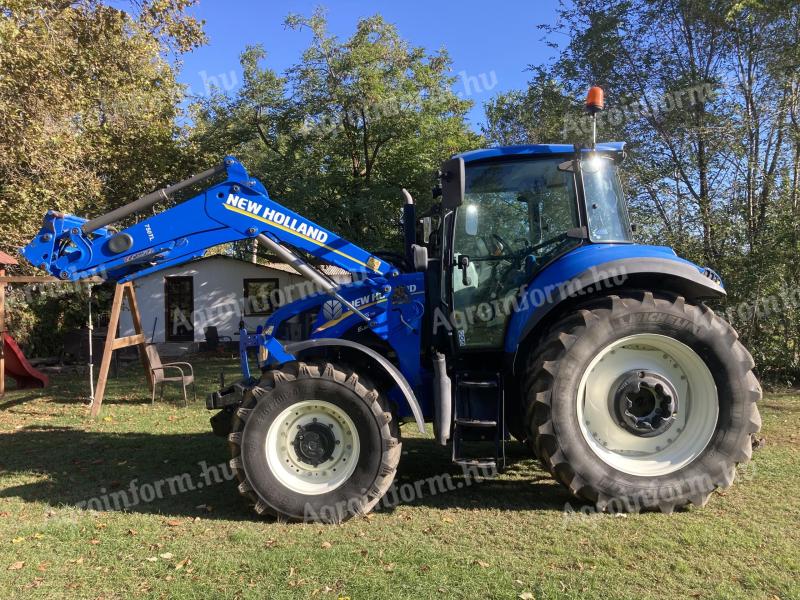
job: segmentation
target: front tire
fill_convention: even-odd
[[[235,413],[230,436],[231,465],[239,481],[239,491],[252,502],[257,513],[291,521],[340,522],[371,511],[392,484],[401,452],[399,433],[385,398],[370,383],[353,372],[331,363],[314,363],[292,362],[265,373],[257,386],[247,393],[242,405]]]
[[[578,498],[595,503],[600,511],[629,512],[657,508],[666,513],[690,503],[703,506],[714,489],[731,486],[737,465],[751,458],[751,434],[758,432],[761,423],[756,404],[762,393],[752,370],[754,363],[733,329],[704,305],[688,305],[682,297],[655,297],[650,291],[623,295],[602,297],[585,304],[552,326],[526,372],[523,397],[528,433],[541,460],[550,473]]]

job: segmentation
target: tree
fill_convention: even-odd
[[[168,60],[168,54],[187,50],[202,42],[201,25],[183,11],[196,0],[141,0],[129,3],[130,13],[95,0],[6,0],[0,7],[0,214],[0,247],[10,252],[27,242],[39,227],[40,217],[48,209],[95,214],[132,199],[183,170],[177,120],[182,90],[175,80],[175,65]]]
[[[187,174],[191,161],[178,120],[183,89],[176,81],[176,57],[204,41],[200,23],[184,12],[196,0],[133,0],[111,6],[98,0],[3,0],[0,4],[0,216],[0,248],[12,254],[39,230],[42,217],[49,208],[92,217],[129,201],[163,183],[179,179]],[[72,297],[54,297],[39,293],[31,295],[18,290],[11,297],[10,326],[15,336],[38,353],[52,353],[59,346],[57,334],[84,321],[85,304]]]
[[[553,63],[539,68],[527,91],[512,93],[489,106],[487,133],[494,141],[503,141],[503,132],[523,132],[523,137],[542,133],[532,125],[563,120],[565,133],[587,136],[584,131],[571,128],[587,86],[596,84],[606,88],[608,110],[600,116],[599,135],[605,139],[625,139],[630,153],[624,169],[630,203],[646,241],[671,245],[682,255],[720,271],[727,283],[729,315],[756,357],[763,376],[786,380],[800,379],[800,341],[796,306],[791,306],[782,282],[788,281],[791,290],[800,285],[800,268],[796,260],[800,232],[797,221],[800,150],[798,146],[798,4],[790,1],[730,0],[571,0],[562,3],[557,23],[542,27],[548,40],[566,39]],[[538,103],[535,122],[525,118],[527,98],[552,97],[550,103]],[[763,310],[764,299],[779,299],[780,309]],[[749,309],[737,310],[745,302]]]
[[[234,98],[217,94],[194,107],[196,127],[193,140],[205,155],[216,156],[233,149],[264,182],[272,196],[298,212],[356,242],[375,249],[396,245],[399,238],[400,188],[407,187],[423,205],[428,202],[436,168],[448,155],[478,145],[480,139],[466,128],[464,117],[470,105],[451,92],[450,60],[444,51],[428,55],[424,49],[412,47],[401,38],[395,27],[378,16],[362,19],[349,39],[341,41],[328,33],[324,14],[319,11],[309,18],[292,15],[285,22],[291,29],[309,29],[313,39],[299,62],[280,75],[259,65],[266,55],[262,47],[250,47],[242,56],[244,86]]]

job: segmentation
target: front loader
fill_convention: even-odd
[[[424,433],[429,421],[437,444],[450,445],[455,464],[502,469],[511,435],[531,448],[544,467],[576,496],[604,510],[672,509],[705,503],[713,490],[731,485],[736,465],[751,458],[751,435],[761,427],[756,403],[762,396],[750,356],[731,327],[703,303],[726,296],[719,276],[677,256],[670,248],[634,244],[618,173],[625,144],[593,142],[589,148],[555,144],[492,148],[459,154],[442,165],[440,197],[431,211],[419,216],[408,193],[404,210],[405,254],[396,256],[368,252],[272,200],[263,186],[232,156],[213,169],[92,220],[50,211],[39,234],[21,252],[31,263],[66,281],[97,275],[113,281],[128,281],[200,257],[210,246],[253,238],[310,281],[306,296],[276,309],[256,331],[240,330],[241,380],[208,395],[214,432],[227,437],[239,490],[260,514],[294,521],[313,517],[336,522],[371,511],[392,484],[401,456],[400,423],[412,422]],[[224,174],[224,179],[187,201],[118,232],[109,225],[188,186]],[[352,272],[353,283],[336,284],[314,265],[324,261]],[[305,339],[289,342],[284,334],[289,319],[307,324]]]

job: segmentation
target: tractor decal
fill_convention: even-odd
[[[379,260],[372,257],[365,262],[357,259],[337,249],[327,245],[305,233],[301,233],[301,227],[305,225],[304,231],[310,230],[319,236],[322,235],[327,241],[327,232],[316,230],[306,224],[297,225],[297,219],[288,219],[290,222],[288,226],[269,219],[249,211],[245,208],[240,208],[238,201],[236,205],[230,204],[226,201],[222,206],[226,209],[236,213],[241,214],[268,224],[273,227],[280,230],[302,238],[338,255],[376,272],[380,272],[380,268],[381,264]],[[280,215],[286,217],[281,213],[273,213],[266,208],[265,212],[270,212],[270,216]]]

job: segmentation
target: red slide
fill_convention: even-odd
[[[13,338],[6,333],[3,333],[3,340],[5,351],[5,372],[17,381],[17,389],[39,388],[46,387],[49,383],[48,377],[44,374],[32,367]]]

